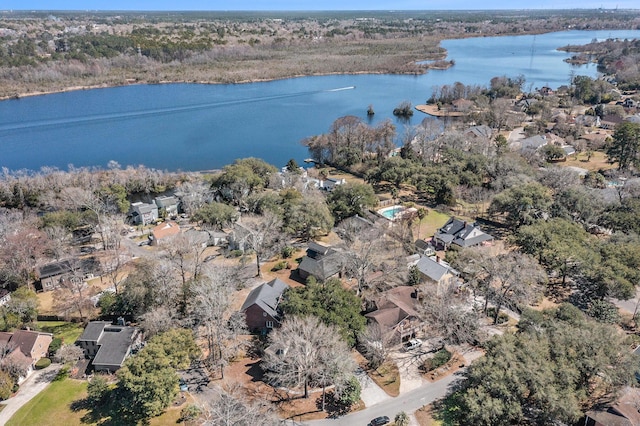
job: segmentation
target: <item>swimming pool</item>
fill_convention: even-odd
[[[396,219],[398,217],[402,215],[402,213],[407,209],[403,206],[399,205],[393,205],[395,206],[386,207],[377,211],[377,213],[389,220],[392,221]]]

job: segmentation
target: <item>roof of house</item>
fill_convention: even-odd
[[[547,138],[543,135],[537,135],[521,140],[520,143],[521,149],[536,150],[548,144]]]
[[[44,279],[73,272],[77,270],[81,270],[84,272],[96,271],[99,267],[99,263],[95,257],[89,257],[91,258],[75,259],[69,259],[50,263],[39,267],[38,272],[40,279]]]
[[[621,396],[614,405],[605,409],[591,410],[586,413],[588,417],[596,421],[601,424],[609,426],[635,426],[640,425],[640,413],[637,406],[637,402],[640,398],[640,390],[636,388],[627,387]]]
[[[159,204],[165,205],[163,206],[177,205],[178,201],[176,197],[174,196],[161,196],[155,198],[157,206]]]
[[[152,230],[152,235],[155,240],[159,240],[167,237],[176,235],[180,233],[180,228],[177,222],[169,221],[156,226]]]
[[[152,212],[152,211],[157,209],[157,205],[155,204],[151,204],[139,202],[135,203],[134,202],[131,206],[134,211],[140,214],[143,214]]]
[[[325,246],[312,241],[308,245],[307,254],[302,260],[299,266],[299,270],[313,276],[322,281],[323,281],[337,274],[343,268],[343,254],[332,247]]]
[[[339,273],[343,266],[343,257],[338,251],[330,251],[327,255],[315,257],[315,258],[308,256],[304,256],[299,266],[299,270],[303,271],[313,276],[322,281],[324,281],[333,276]]]
[[[105,327],[111,325],[112,323],[108,321],[92,321],[87,324],[82,335],[76,340],[81,341],[92,341],[97,342],[99,339]]]
[[[19,349],[27,357],[29,358],[39,336],[47,336],[53,339],[53,335],[49,333],[43,333],[34,331],[26,330],[16,330],[10,340],[10,345],[15,347]]]
[[[439,259],[435,256],[429,257],[424,256],[417,262],[416,266],[421,273],[427,277],[437,282],[439,282],[445,275],[450,274],[456,275],[460,274],[447,263]]]
[[[12,336],[12,333],[8,332],[0,332],[0,349],[7,349],[7,347]]]
[[[104,328],[102,336],[99,341],[100,347],[93,360],[93,365],[100,365],[121,366],[129,351],[135,335],[137,331],[136,327],[109,325]]]
[[[319,254],[320,255],[323,256],[328,254],[331,249],[330,247],[319,244],[313,241],[312,241],[308,243],[307,256],[314,258],[317,258]]]
[[[376,321],[380,325],[391,328],[395,326],[403,320],[409,317],[417,317],[418,315],[414,307],[417,299],[415,297],[416,288],[408,286],[398,286],[382,293],[380,297],[375,302],[377,310],[368,313],[364,316]]]
[[[273,318],[276,318],[278,314],[277,308],[280,298],[283,293],[289,286],[285,283],[277,278],[269,282],[264,283],[252,290],[247,297],[240,310],[243,312],[250,307],[256,304],[265,312]]]
[[[473,126],[469,128],[465,131],[465,134],[470,134],[476,137],[485,138],[490,139],[493,133],[493,131],[490,126],[483,125],[479,125],[477,126]]]
[[[462,247],[468,247],[476,245],[486,241],[494,240],[492,236],[482,231],[475,223],[471,223],[451,217],[444,226],[439,229],[434,236],[434,238],[448,244],[449,243],[453,243]]]

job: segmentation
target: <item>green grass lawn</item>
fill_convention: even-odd
[[[8,422],[6,426],[66,426],[95,425],[99,423],[82,422],[82,418],[90,412],[86,409],[72,410],[70,405],[75,401],[83,400],[87,395],[87,381],[66,379],[53,382],[35,397],[16,412]],[[176,425],[183,406],[169,407],[165,413],[158,417],[150,419],[150,426],[159,426]],[[186,404],[193,403],[193,397],[187,396]]]
[[[65,344],[73,344],[82,333],[84,329],[81,324],[61,321],[39,321],[38,324],[42,331],[54,334],[54,337],[62,339]]]
[[[424,239],[429,239],[440,228],[447,222],[450,216],[448,214],[442,213],[432,209],[428,209],[428,214],[422,219],[415,229],[414,227],[414,232],[417,238],[419,232],[419,238]]]
[[[50,385],[17,411],[7,423],[7,426],[36,426],[47,425],[51,426],[82,425],[81,418],[86,414],[86,410],[82,410],[75,412],[71,410],[70,406],[72,402],[86,397],[87,393],[87,382],[66,379],[54,382]]]

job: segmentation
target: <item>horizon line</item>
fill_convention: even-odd
[[[400,12],[448,12],[483,11],[487,12],[496,11],[556,11],[587,10],[625,11],[634,10],[640,11],[640,8],[612,8],[596,7],[548,8],[504,8],[482,9],[48,9],[26,8],[0,9],[0,13],[17,11],[24,12],[130,12],[337,12],[385,12],[389,13]]]

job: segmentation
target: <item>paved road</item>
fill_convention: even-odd
[[[4,408],[0,413],[0,425],[4,425],[13,415],[20,408],[45,388],[56,376],[60,367],[60,364],[54,364],[44,369],[35,372],[24,382],[20,386],[18,393],[13,397],[3,402]]]
[[[392,419],[400,412],[412,413],[421,407],[445,396],[449,389],[452,383],[459,379],[459,374],[453,374],[443,378],[436,382],[427,384],[394,398],[384,401],[360,411],[335,419],[329,419],[312,421],[308,421],[302,424],[312,426],[366,426],[373,418],[385,415]]]

